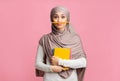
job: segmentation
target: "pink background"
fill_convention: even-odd
[[[0,81],[41,81],[44,79],[40,78],[36,78],[34,70],[36,52],[39,38],[44,34],[50,32],[51,30],[50,24],[51,25],[49,16],[51,8],[57,5],[62,5],[68,8],[71,13],[71,22],[74,26],[75,30],[78,32],[81,37],[83,44],[85,52],[86,51],[88,63],[84,81],[120,81],[120,57],[120,23],[120,1],[118,0],[0,0]]]

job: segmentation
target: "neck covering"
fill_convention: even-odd
[[[50,62],[50,59],[53,55],[53,49],[57,47],[66,48],[71,48],[71,59],[77,59],[83,57],[87,58],[86,57],[85,53],[82,47],[82,44],[80,38],[73,28],[71,24],[69,23],[65,26],[65,27],[64,31],[61,31],[57,30],[57,28],[52,24],[51,26],[52,32],[49,33],[42,36],[39,42],[39,43],[43,48],[44,53],[49,59]],[[51,23],[52,21],[52,16],[57,12],[62,12],[67,16],[68,20],[68,22],[70,18],[69,17],[69,13],[67,9],[63,7],[59,6],[54,8],[51,11]],[[72,74],[73,70],[72,67],[71,69],[57,73],[63,78],[67,78]],[[85,68],[77,68],[79,69],[75,69],[77,70],[78,80],[79,81],[83,81],[84,71],[85,73]]]

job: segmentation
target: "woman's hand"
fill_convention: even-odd
[[[52,71],[55,72],[61,72],[63,69],[63,67],[59,66],[51,66]]]
[[[52,65],[58,65],[58,62],[59,58],[54,56],[52,56],[51,61]]]

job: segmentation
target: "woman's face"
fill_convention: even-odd
[[[58,30],[64,30],[65,25],[66,27],[67,22],[67,18],[65,14],[61,12],[57,12],[55,15],[54,14],[52,19],[53,21],[54,26],[55,25]]]

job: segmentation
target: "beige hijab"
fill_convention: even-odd
[[[71,48],[71,59],[77,59],[83,57],[87,58],[86,57],[85,53],[82,47],[82,44],[80,38],[77,33],[73,30],[73,27],[69,24],[71,23],[68,23],[65,28],[65,30],[61,32],[62,31],[57,30],[55,26],[52,24],[51,28],[52,30],[52,32],[48,34],[42,36],[39,42],[39,44],[43,46],[44,53],[49,59],[49,61],[52,55],[53,57],[53,52],[52,50],[56,47],[67,48]],[[51,19],[51,23],[52,22],[52,18],[55,13],[58,12],[63,12],[67,17],[68,21],[70,21],[69,12],[67,9],[61,6],[56,6],[58,7],[54,7],[51,11],[51,16],[50,14]],[[72,74],[73,70],[72,68],[66,71],[63,71],[59,73],[58,74],[63,78],[67,78]],[[83,81],[84,71],[85,73],[85,68],[79,68],[77,69],[78,79],[79,81]]]

